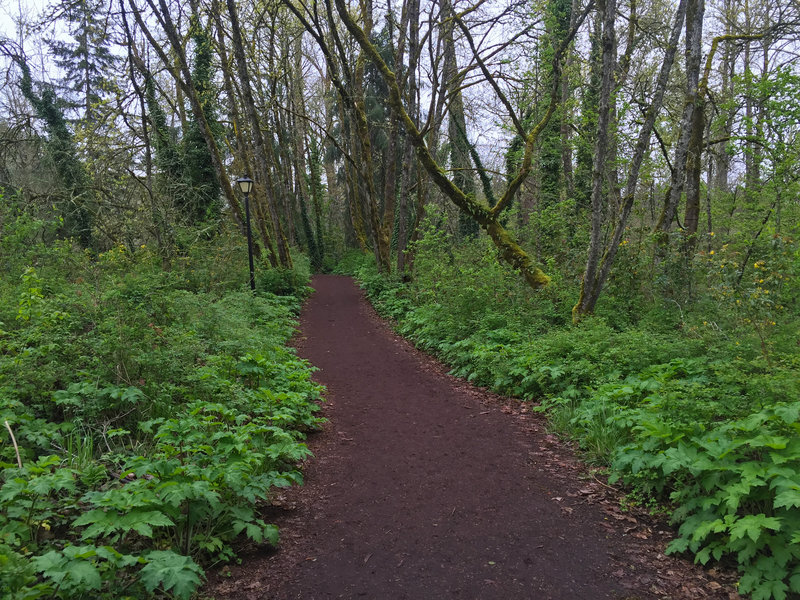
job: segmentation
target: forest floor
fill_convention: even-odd
[[[322,413],[329,421],[308,440],[315,457],[304,464],[305,486],[279,492],[266,519],[280,526],[282,543],[278,552],[252,548],[240,551],[241,565],[223,567],[211,575],[205,595],[236,600],[359,598],[397,600],[456,599],[484,600],[669,599],[736,598],[734,573],[702,569],[689,562],[662,554],[671,534],[665,522],[638,509],[622,510],[620,493],[577,459],[570,447],[548,432],[544,418],[528,411],[524,403],[485,392],[446,374],[447,369],[396,335],[376,314],[349,277],[317,276],[312,283],[316,290],[304,308],[296,344],[299,354],[320,368],[315,378],[328,387]]]

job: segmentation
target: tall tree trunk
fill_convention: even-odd
[[[698,98],[693,117],[691,136],[687,154],[686,171],[686,201],[684,217],[684,234],[687,248],[691,249],[695,246],[700,214],[700,200],[701,190],[700,185],[702,169],[702,152],[705,145],[704,135],[706,130],[705,113],[705,104],[702,98]]]
[[[442,12],[441,34],[443,39],[444,64],[443,75],[449,100],[448,117],[448,135],[451,149],[450,156],[453,183],[469,197],[475,198],[475,188],[469,152],[463,97],[461,90],[463,81],[459,75],[455,49],[453,10],[451,0],[441,0]],[[478,234],[478,225],[470,215],[460,212],[458,219],[460,236],[468,236]]]
[[[281,266],[285,268],[291,268],[292,264],[288,246],[277,210],[274,194],[275,188],[270,167],[269,155],[274,159],[271,143],[265,143],[255,105],[239,21],[237,9],[234,0],[226,0],[228,12],[231,23],[231,38],[243,99],[244,109],[248,117],[254,142],[256,173],[267,194],[269,211],[272,222],[272,229],[275,233],[278,255]]]
[[[509,183],[502,196],[493,207],[487,207],[466,194],[447,177],[428,148],[424,136],[416,126],[404,106],[403,97],[396,74],[390,69],[375,46],[370,41],[364,30],[355,23],[344,0],[334,0],[338,15],[363,52],[367,54],[377,68],[388,89],[387,102],[398,114],[409,138],[414,145],[419,159],[433,181],[440,190],[456,207],[470,215],[487,233],[495,245],[503,261],[518,270],[532,288],[539,288],[549,283],[549,278],[535,265],[530,257],[516,242],[499,221],[499,217],[509,205],[530,173],[532,152],[538,138],[552,116],[560,97],[560,74],[563,52],[574,35],[574,30],[554,54],[554,78],[550,104],[544,116],[525,136],[525,153],[517,176]],[[479,56],[473,51],[474,57],[485,77],[505,106],[513,111],[508,100]],[[588,8],[575,26],[580,26],[588,12]],[[519,120],[514,114],[515,126],[522,128]]]
[[[339,102],[340,118],[342,125],[343,138],[350,147],[350,155],[354,160],[345,162],[347,206],[351,224],[358,244],[362,251],[369,251],[370,247],[365,226],[361,184],[359,174],[356,165],[360,160],[360,153],[355,135],[352,130],[351,119],[344,107],[343,102]]]
[[[353,131],[356,135],[354,140],[361,153],[359,164],[364,165],[361,169],[361,183],[364,187],[366,193],[362,196],[366,202],[365,210],[370,227],[370,232],[373,243],[373,251],[379,270],[387,273],[391,271],[390,256],[390,237],[385,236],[381,224],[374,177],[373,151],[366,112],[364,83],[366,56],[363,48],[359,53],[353,75],[351,103],[353,126]],[[372,0],[365,0],[361,5],[362,9],[361,16],[366,36],[369,38],[373,27]]]
[[[727,142],[731,135],[736,111],[735,107],[731,105],[717,120],[718,124],[712,132],[714,138],[724,140],[714,145],[712,151],[715,176],[710,184],[715,190],[726,194],[729,190],[730,157],[727,151]],[[724,44],[722,60],[720,62],[720,90],[722,103],[729,100],[734,96],[734,77],[735,55],[732,45],[732,40],[726,40]],[[725,21],[725,35],[732,35],[734,31],[733,0],[724,0],[723,7],[723,17]]]
[[[161,22],[179,66],[168,70],[176,83],[189,98],[192,109],[198,120],[201,133],[207,145],[215,173],[221,188],[229,204],[239,220],[244,222],[244,214],[240,203],[233,189],[222,160],[214,135],[206,118],[198,95],[192,83],[191,72],[178,34],[173,23],[165,0],[159,0],[159,8],[154,4],[154,0],[147,0],[148,5],[155,13],[160,15],[159,21]],[[147,26],[138,8],[133,1],[129,0],[129,5],[139,27],[142,31],[150,44],[165,64],[169,65],[173,64],[168,55],[160,46]]]
[[[319,182],[319,165],[314,164],[312,154],[307,146],[308,130],[308,122],[306,117],[305,94],[302,58],[303,54],[302,44],[304,31],[301,29],[295,33],[294,46],[292,53],[294,59],[289,83],[292,94],[293,118],[288,119],[294,123],[291,132],[294,143],[296,186],[300,194],[298,198],[301,202],[301,212],[310,204],[313,211],[315,227],[313,227],[307,214],[302,220],[312,267],[316,271],[321,271],[324,250],[322,246],[321,215],[321,200],[317,186]]]
[[[397,244],[397,271],[402,277],[406,268],[406,251],[408,244],[408,222],[410,217],[408,209],[412,183],[418,171],[414,153],[413,144],[404,136],[403,168],[401,182]],[[409,44],[409,59],[406,74],[408,99],[407,101],[409,113],[415,125],[419,126],[417,98],[417,80],[416,76],[419,48],[419,0],[409,0],[406,8],[407,13]],[[405,35],[405,31],[401,28],[400,36]],[[422,184],[417,176],[417,186]]]
[[[755,93],[754,86],[754,76],[752,71],[753,61],[751,43],[745,44],[743,70],[746,88],[744,93],[745,107],[745,192],[748,199],[752,198],[759,186],[760,178],[760,147],[755,140],[756,128],[755,124],[757,111],[753,97]],[[752,20],[752,11],[749,0],[745,0],[744,6],[745,32],[749,34],[753,31],[754,27]]]
[[[336,211],[339,215],[343,215],[345,211],[341,188],[339,183],[334,156],[336,148],[332,140],[327,136],[321,141],[322,147],[322,163],[325,174],[328,200],[331,212]],[[327,69],[322,78],[323,90],[323,101],[325,125],[325,130],[328,135],[332,135],[335,117],[335,111],[332,87]],[[352,225],[348,219],[342,223],[346,239],[347,232],[352,230]]]
[[[656,118],[660,111],[674,61],[689,0],[680,0],[676,12],[670,36],[650,106],[646,112],[644,124],[640,130],[631,160],[627,177],[621,212],[601,259],[599,254],[593,257],[600,263],[593,265],[594,278],[588,277],[586,271],[582,280],[580,297],[573,310],[573,318],[576,322],[585,315],[593,312],[609,274],[619,248],[633,207],[641,166],[649,146]],[[587,260],[587,272],[591,265]]]
[[[575,48],[570,48],[567,55],[565,70],[565,74],[562,78],[560,125],[561,145],[561,167],[563,184],[561,189],[566,198],[573,198],[575,193],[575,184],[573,168],[572,133],[571,125],[573,116],[572,112],[568,110],[570,97],[573,90],[573,84],[570,78],[573,65],[575,61]],[[570,15],[570,30],[574,28],[579,10],[579,0],[572,0]]]
[[[675,147],[670,192],[656,227],[657,231],[661,233],[661,243],[666,243],[666,233],[671,229],[686,182],[686,174],[690,143],[695,132],[695,127],[698,123],[703,124],[702,120],[698,121],[695,116],[695,111],[703,109],[698,105],[702,102],[698,95],[700,72],[702,35],[705,6],[705,0],[690,0],[687,7],[686,28],[686,80],[685,103],[679,127],[679,137]],[[703,129],[701,126],[700,135],[702,140]]]
[[[592,170],[591,213],[591,227],[590,240],[587,256],[587,262],[576,311],[582,314],[589,312],[594,308],[589,303],[596,295],[592,286],[597,280],[597,270],[602,249],[602,242],[604,203],[603,186],[610,142],[611,125],[610,118],[612,113],[611,104],[614,74],[616,65],[616,37],[615,32],[616,0],[605,0],[601,10],[603,17],[603,26],[601,38],[602,56],[601,78],[598,108],[598,125]]]
[[[234,86],[234,80],[227,51],[221,12],[217,0],[212,5],[212,13],[216,23],[217,39],[224,88],[229,101],[229,110],[233,125],[237,148],[239,152],[235,159],[234,165],[242,170],[239,172],[252,177],[253,171],[250,157],[251,149],[243,134],[244,124],[240,114],[237,101],[238,95]],[[271,267],[276,268],[279,264],[273,239],[268,224],[272,220],[263,218],[270,213],[264,209],[267,202],[266,196],[260,186],[252,192],[252,205],[257,215],[256,225],[262,244],[267,251],[267,256]],[[237,222],[243,230],[245,224],[241,221]]]
[[[293,58],[288,84],[291,91],[291,114],[287,113],[286,118],[293,144],[293,150],[292,155],[295,180],[295,189],[301,212],[301,221],[312,268],[318,272],[321,268],[321,255],[317,245],[317,238],[314,233],[308,213],[308,205],[315,205],[312,196],[310,181],[308,177],[306,159],[308,154],[306,148],[307,126],[304,97],[304,80],[302,70],[302,30],[295,33],[293,48],[291,54]]]
[[[581,117],[581,133],[577,141],[575,183],[576,211],[582,214],[591,204],[591,193],[593,150],[596,142],[598,103],[600,90],[602,58],[601,40],[602,36],[602,14],[598,11],[594,16],[590,35],[589,70],[589,80],[582,90]]]

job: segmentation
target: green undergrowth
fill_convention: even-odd
[[[717,560],[740,569],[739,591],[758,599],[797,597],[800,590],[800,352],[795,338],[800,326],[797,283],[800,272],[800,245],[787,238],[777,238],[750,254],[746,277],[735,287],[743,254],[726,245],[711,254],[701,253],[691,266],[691,301],[679,301],[667,291],[642,290],[643,282],[632,275],[640,265],[622,262],[595,315],[573,326],[570,311],[578,291],[577,277],[567,278],[551,263],[552,285],[538,294],[520,285],[518,276],[499,264],[491,244],[482,237],[454,249],[446,234],[429,225],[416,248],[415,279],[410,285],[378,274],[367,259],[350,268],[380,313],[394,321],[398,332],[451,365],[452,373],[482,386],[535,403],[535,410],[546,412],[553,428],[575,439],[590,461],[608,467],[612,480],[621,480],[634,499],[669,510],[677,530],[668,552],[689,553],[703,565]]]
[[[260,514],[275,489],[303,481],[297,465],[310,453],[302,440],[321,421],[315,414],[321,389],[311,381],[311,367],[287,347],[303,297],[308,293],[308,262],[297,255],[295,271],[260,273],[255,296],[247,288],[246,253],[237,236],[193,242],[190,250],[166,257],[146,247],[116,247],[96,256],[78,252],[65,243],[22,246],[14,236],[24,228],[10,225],[5,238],[0,238],[0,254],[5,261],[0,287],[0,599],[190,597],[202,582],[207,565],[236,558],[234,548],[243,544],[277,544],[279,531]]]

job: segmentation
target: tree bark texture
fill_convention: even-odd
[[[699,88],[703,23],[705,0],[689,0],[686,18],[686,81],[684,109],[679,126],[679,136],[675,147],[670,192],[655,229],[663,234],[670,230],[676,215],[678,206],[686,184],[686,173],[690,144],[697,124],[703,122],[695,118],[695,111],[700,109]],[[702,137],[702,127],[699,135]],[[662,242],[667,240],[662,236]]]
[[[600,262],[593,269],[595,275],[592,279],[584,273],[579,300],[573,310],[573,318],[576,322],[585,315],[593,312],[609,274],[622,240],[633,206],[641,167],[649,146],[656,118],[660,111],[677,50],[689,0],[680,0],[676,11],[670,36],[651,102],[645,116],[645,121],[640,130],[629,168],[621,210],[612,234],[601,259],[599,255],[593,257]]]

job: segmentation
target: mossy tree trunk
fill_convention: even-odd
[[[234,0],[225,0],[230,20],[231,36],[234,58],[239,76],[243,105],[249,122],[254,144],[255,163],[257,176],[267,195],[267,203],[277,246],[277,251],[280,264],[286,268],[291,268],[292,263],[287,242],[276,205],[275,193],[276,189],[270,165],[275,163],[275,159],[271,141],[265,141],[257,113],[249,75],[237,10]]]
[[[448,115],[448,134],[450,149],[450,168],[453,182],[468,198],[475,199],[475,182],[469,152],[469,145],[462,88],[464,82],[459,70],[456,56],[454,31],[455,27],[454,19],[455,15],[451,0],[441,0],[442,19],[441,26],[441,37],[443,41],[443,76],[449,100]],[[461,237],[475,236],[478,232],[478,223],[467,213],[460,211],[458,219],[458,230]]]
[[[402,173],[398,212],[397,253],[397,273],[404,275],[406,268],[406,251],[409,239],[408,224],[410,218],[409,209],[409,198],[413,181],[417,172],[413,146],[404,136],[403,158],[402,163],[404,167]],[[416,75],[419,47],[419,0],[409,0],[405,13],[407,21],[401,28],[400,35],[403,40],[406,30],[408,31],[408,66],[405,70],[405,78],[406,83],[408,111],[415,125],[419,126],[417,99],[417,80]],[[402,65],[402,59],[395,64]],[[417,177],[417,187],[421,184]]]
[[[620,211],[612,233],[602,252],[596,252],[590,257],[593,262],[587,261],[587,267],[582,278],[580,296],[573,310],[573,318],[576,322],[584,316],[593,312],[609,274],[622,240],[633,206],[641,167],[649,146],[656,118],[660,111],[677,49],[686,12],[688,0],[680,0],[674,19],[670,36],[651,102],[639,133],[630,164]],[[599,227],[604,227],[604,223],[599,223]],[[599,235],[594,230],[592,236]]]
[[[587,294],[588,288],[584,283],[596,281],[602,248],[602,237],[604,226],[604,215],[607,205],[604,189],[611,134],[612,96],[616,63],[616,43],[615,23],[617,8],[616,0],[604,0],[601,10],[602,16],[602,28],[601,39],[602,57],[601,78],[598,105],[597,137],[595,142],[590,201],[591,211],[591,230],[584,281],[576,308],[579,313],[590,312],[593,306],[588,304],[595,298],[594,294]]]
[[[563,44],[554,53],[554,82],[548,109],[541,121],[529,131],[525,131],[504,94],[477,52],[473,52],[473,57],[480,67],[482,73],[511,115],[516,127],[523,132],[525,140],[525,152],[518,172],[508,185],[500,199],[492,206],[484,205],[468,195],[448,176],[429,151],[423,134],[417,127],[408,112],[396,74],[389,67],[362,27],[354,21],[344,0],[335,0],[336,11],[349,32],[364,53],[377,67],[389,91],[388,104],[399,115],[409,140],[415,147],[418,158],[433,182],[448,199],[486,231],[498,249],[503,260],[519,271],[532,288],[537,289],[546,285],[550,278],[535,265],[530,257],[516,242],[499,221],[501,214],[508,206],[531,170],[531,159],[534,143],[551,117],[560,98],[561,60],[566,47],[589,11],[583,13]],[[453,19],[458,22],[459,18],[456,14]]]
[[[683,112],[679,126],[679,136],[675,146],[670,187],[670,191],[655,229],[660,235],[661,242],[665,243],[673,222],[677,213],[678,206],[686,185],[686,173],[690,144],[698,121],[695,116],[695,110],[701,110],[698,93],[700,78],[703,22],[705,7],[705,0],[689,0],[687,7],[686,24],[686,85]],[[699,135],[702,135],[702,127]]]
[[[252,148],[244,136],[245,124],[237,101],[238,95],[235,89],[231,63],[226,47],[226,43],[219,4],[216,0],[212,3],[212,15],[217,26],[217,45],[223,77],[223,86],[229,101],[228,108],[229,114],[232,121],[237,152],[234,153],[234,167],[240,173],[252,176],[253,172]],[[252,204],[257,214],[256,225],[262,244],[266,250],[270,266],[274,268],[280,266],[273,238],[274,232],[270,230],[271,219],[266,208],[267,199],[262,187],[258,186],[252,195]],[[240,228],[244,230],[244,222],[240,213],[235,211],[236,221]]]

